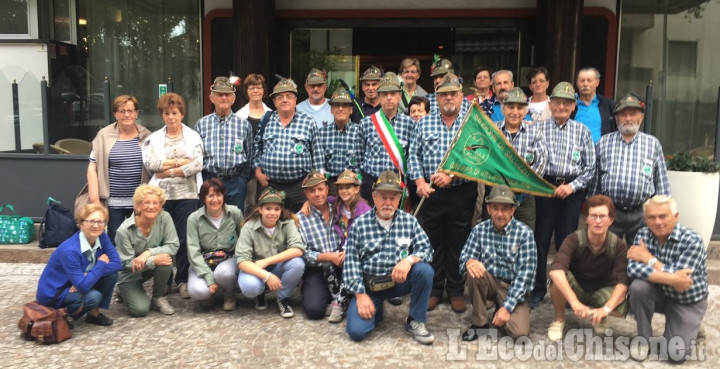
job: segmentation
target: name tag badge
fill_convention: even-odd
[[[237,141],[233,149],[236,154],[238,154],[242,153],[243,149],[243,146],[241,141]]]
[[[534,152],[528,151],[525,155],[525,159],[527,163],[531,165],[534,164],[535,160],[535,156]]]
[[[518,252],[519,248],[519,245],[514,245],[511,247],[511,251],[513,254]]]
[[[571,157],[573,162],[577,163],[580,159],[580,152],[576,150],[574,150]]]
[[[304,145],[300,144],[296,144],[293,148],[293,151],[298,154],[302,154],[303,153],[305,149]]]
[[[402,238],[397,238],[396,241],[397,245],[402,248],[406,248],[410,245],[411,241],[411,238],[401,237]]]
[[[642,168],[642,172],[645,176],[650,177],[652,174],[652,168],[650,166],[646,165]]]

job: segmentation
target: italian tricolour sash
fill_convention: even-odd
[[[403,179],[407,168],[407,164],[403,148],[398,139],[394,129],[381,109],[374,113],[371,117],[372,122],[392,162],[399,172]]]

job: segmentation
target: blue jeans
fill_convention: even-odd
[[[66,307],[69,314],[74,314],[82,305],[82,310],[75,315],[71,315],[74,319],[78,319],[88,312],[97,308],[109,309],[112,297],[113,290],[118,279],[118,272],[100,278],[89,292],[83,296],[79,291],[68,293],[62,302],[61,307]]]
[[[267,270],[281,279],[283,287],[277,291],[277,296],[279,300],[288,298],[293,289],[298,285],[303,275],[305,267],[305,263],[301,257],[296,257],[287,261],[267,267]],[[262,279],[250,274],[240,271],[238,277],[238,283],[243,295],[250,298],[257,297],[265,291],[265,284]]]
[[[377,293],[368,293],[375,307],[375,314],[372,318],[367,320],[360,317],[358,313],[357,302],[357,297],[353,295],[347,314],[347,323],[346,330],[350,337],[354,341],[361,341],[366,338],[369,334],[383,319],[383,303],[386,298],[404,296],[410,293],[411,297],[409,313],[410,319],[424,323],[427,321],[427,309],[432,286],[434,273],[433,268],[427,263],[421,262],[414,265],[408,274],[407,280],[401,284],[397,284],[393,289]]]
[[[107,226],[107,233],[114,245],[116,244],[115,239],[116,232],[119,227],[124,221],[127,217],[133,216],[134,212],[134,208],[114,208],[110,207],[112,208],[108,208],[109,214],[109,218]]]

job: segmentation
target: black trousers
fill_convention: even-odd
[[[473,182],[461,185],[444,189],[438,189],[423,203],[420,212],[423,227],[430,240],[433,250],[433,260],[431,264],[434,270],[433,287],[430,296],[442,297],[446,290],[449,297],[462,297],[464,290],[464,281],[459,272],[459,256],[471,230],[471,223],[477,195],[477,184]]]
[[[566,237],[577,229],[578,223],[584,191],[582,190],[576,192],[564,199],[540,197],[540,196],[535,197],[537,215],[536,219],[535,238],[537,250],[537,257],[538,261],[533,295],[544,296],[547,291],[547,257],[549,252],[551,239],[554,232],[556,250],[558,249]]]

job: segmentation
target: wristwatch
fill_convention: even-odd
[[[606,306],[601,307],[603,308],[603,310],[607,313],[605,314],[610,314],[612,310]]]
[[[647,263],[647,265],[651,267],[651,268],[655,266],[654,265],[658,262],[658,259],[654,257],[650,259]]]
[[[411,265],[415,265],[413,264],[415,263],[413,258],[411,257],[413,256],[408,256],[405,258]]]

